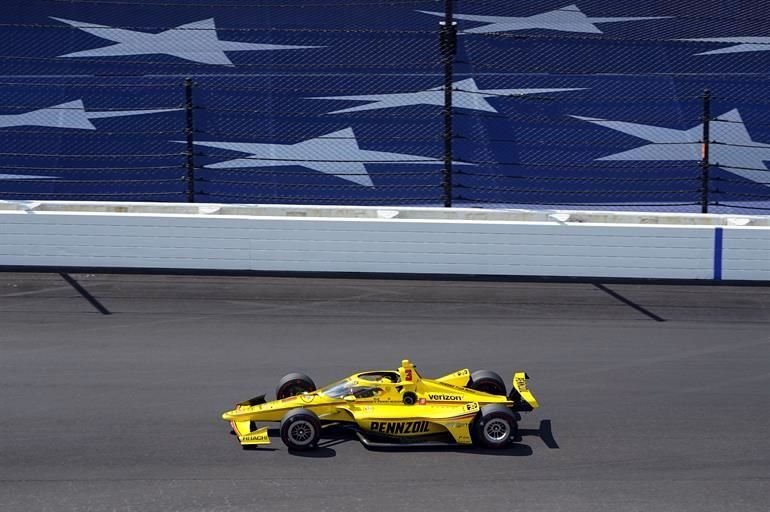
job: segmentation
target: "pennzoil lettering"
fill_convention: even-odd
[[[430,423],[427,421],[415,421],[411,422],[370,422],[370,431],[388,434],[394,434],[398,435],[403,434],[414,434],[428,432]]]
[[[430,400],[435,401],[461,401],[462,396],[458,395],[436,394],[429,394],[428,396]]]

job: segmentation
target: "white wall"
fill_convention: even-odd
[[[0,212],[0,265],[233,270],[448,274],[646,278],[710,279],[714,276],[714,227],[706,225],[684,225],[477,221],[436,219],[310,218],[167,214],[131,214],[8,210]],[[725,279],[770,279],[770,268],[761,253],[768,249],[770,228],[741,228],[741,233],[756,233],[733,238],[731,228],[725,228]]]
[[[750,227],[724,228],[723,251],[722,263],[723,267],[722,279],[727,280],[747,280],[770,281],[770,229]]]

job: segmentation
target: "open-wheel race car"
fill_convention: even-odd
[[[523,372],[514,373],[510,394],[501,376],[491,371],[462,369],[435,379],[422,378],[410,361],[404,359],[397,370],[366,371],[358,373],[319,389],[307,375],[292,372],[280,380],[276,392],[276,400],[267,402],[263,394],[238,404],[236,408],[221,415],[230,423],[242,446],[270,444],[267,426],[257,428],[256,423],[279,422],[281,439],[292,450],[307,450],[316,448],[325,428],[335,426],[352,430],[365,445],[371,447],[432,443],[444,443],[499,448],[506,446],[516,438],[520,414],[540,406],[527,386],[528,375]]]

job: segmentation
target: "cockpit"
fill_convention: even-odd
[[[358,374],[358,379],[362,380],[378,382],[391,383],[397,383],[400,379],[398,371],[371,371]]]
[[[355,381],[351,379],[346,379],[344,380],[333,384],[319,390],[320,393],[331,398],[343,398],[351,395],[357,398],[368,398],[376,396],[382,392],[383,390],[375,385],[367,385],[355,384]]]
[[[318,390],[322,394],[331,398],[342,398],[353,395],[356,398],[369,398],[378,396],[384,392],[383,386],[395,383],[399,381],[399,373],[396,371],[373,371],[362,373],[335,383]]]

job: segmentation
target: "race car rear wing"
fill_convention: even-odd
[[[512,388],[508,398],[514,402],[513,410],[522,412],[531,411],[534,409],[539,407],[539,403],[527,386],[527,381],[530,377],[524,372],[516,372],[514,375]]]

